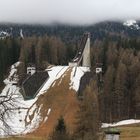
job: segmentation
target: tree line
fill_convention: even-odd
[[[99,84],[98,87],[100,90],[100,92],[98,96],[100,109],[100,115],[102,122],[114,122],[119,121],[125,119],[138,118],[136,119],[140,118],[140,106],[139,104],[140,98],[140,53],[139,49],[140,41],[138,40],[122,40],[115,42],[111,41],[107,39],[102,42],[98,41],[97,41],[93,44],[92,51],[92,56],[93,71],[95,70],[96,64],[97,63],[102,63],[103,72],[102,75],[102,83]]]
[[[8,73],[8,69],[13,63],[17,62],[19,58],[20,48],[20,41],[17,39],[12,38],[8,38],[4,40],[0,40],[0,85],[2,85],[4,79],[6,74]]]
[[[50,37],[46,36],[42,37],[38,37],[40,38],[34,37],[29,37],[22,40],[21,45],[20,57],[19,60],[25,64],[26,67],[28,63],[32,63],[36,65],[37,69],[45,69],[49,64],[56,65],[67,65],[71,58],[73,58],[74,55],[76,50],[76,46],[71,44],[67,45],[65,45],[65,44],[61,39],[54,36]]]
[[[70,134],[65,123],[63,116],[60,116],[60,118],[58,118],[58,122],[55,127],[53,132],[50,135],[48,139],[51,140],[98,140],[99,136],[98,133],[100,129],[101,126],[99,116],[99,107],[98,96],[97,85],[95,81],[91,81],[90,83],[83,92],[83,98],[79,100],[79,107],[75,120],[75,126],[76,128],[72,134]]]

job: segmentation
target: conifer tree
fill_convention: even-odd
[[[61,116],[58,120],[58,122],[53,132],[49,138],[49,140],[70,140],[69,134],[67,132],[65,122],[63,117]]]
[[[86,88],[84,92],[83,93],[83,100],[80,102],[79,107],[79,111],[77,113],[77,123],[76,121],[77,128],[75,132],[74,136],[76,140],[97,140],[97,133],[99,129],[99,110],[97,94],[97,87],[95,83],[95,81],[88,86]]]

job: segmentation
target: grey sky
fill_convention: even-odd
[[[0,0],[0,22],[8,22],[29,23],[49,23],[56,22],[74,24],[90,24],[106,20],[110,20],[117,19],[121,20],[132,19],[140,19],[140,0]]]

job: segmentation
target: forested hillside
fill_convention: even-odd
[[[104,122],[112,122],[121,120],[125,119],[136,118],[140,118],[139,104],[140,98],[139,92],[140,90],[140,56],[139,47],[138,47],[140,44],[139,39],[133,40],[123,40],[115,42],[109,41],[111,40],[106,39],[105,41],[101,42],[94,42],[92,49],[93,54],[91,55],[93,62],[92,64],[93,68],[96,63],[102,63],[103,65],[103,69],[102,82],[97,79],[99,91],[99,96],[98,94],[100,105],[100,112],[101,120]]]
[[[103,86],[99,82],[99,86],[101,86],[101,90],[99,94],[100,101],[100,105],[102,114],[105,113],[102,117],[102,120],[106,122],[107,121],[111,122],[123,119],[133,118],[136,117],[140,117],[139,110],[139,90],[140,60],[140,56],[139,47],[140,43],[139,39],[121,39],[117,41],[113,41],[109,38],[107,38],[103,41],[97,40],[94,42],[92,42],[91,51],[92,71],[95,72],[96,63],[103,63]],[[5,65],[1,71],[1,76],[4,76],[2,70],[6,73],[8,67],[13,63],[18,60],[19,47],[21,48],[19,60],[22,62],[23,66],[22,68],[25,73],[26,71],[26,67],[28,63],[35,63],[38,69],[45,69],[49,64],[60,65],[67,65],[69,61],[74,55],[76,51],[76,46],[74,45],[67,46],[60,38],[52,37],[48,37],[46,36],[42,38],[33,37],[25,38],[24,40],[20,40],[20,43],[12,45],[17,48],[16,49],[8,47],[5,51],[1,57],[6,56],[0,60],[2,61],[1,66]],[[10,42],[14,41],[9,39],[4,42],[12,41]],[[119,108],[114,112],[114,108],[115,108]],[[1,47],[1,49],[6,49]],[[12,49],[14,50],[12,53]],[[0,41],[3,42],[5,41]],[[94,77],[95,80],[95,76]]]
[[[133,30],[123,26],[122,24],[114,23],[106,23],[101,23],[91,27],[78,27],[56,26],[55,25],[50,28],[46,28],[46,26],[36,26],[29,27],[29,32],[27,26],[22,26],[24,35],[25,33],[24,39],[18,38],[18,29],[22,27],[20,26],[15,27],[18,28],[13,36],[0,41],[0,86],[2,86],[2,83],[10,65],[18,61],[22,62],[19,67],[19,79],[26,71],[26,66],[30,63],[35,64],[38,70],[44,70],[47,66],[52,65],[68,65],[68,63],[74,56],[79,45],[80,39],[82,34],[86,31],[91,31],[91,72],[84,76],[81,81],[81,87],[78,95],[82,95],[82,101],[79,106],[79,112],[77,116],[78,123],[76,133],[75,131],[74,137],[78,138],[82,135],[86,135],[86,129],[90,130],[89,131],[89,137],[94,130],[95,134],[100,126],[99,122],[116,122],[120,120],[134,118],[140,119],[140,74],[140,45],[139,30]],[[95,73],[95,69],[98,63],[102,64],[103,72],[100,79]],[[87,119],[89,122],[96,120],[93,124],[88,123],[83,119]],[[94,108],[91,108],[90,103],[91,105],[94,100],[95,104],[93,104]],[[84,128],[81,133],[81,127]],[[92,112],[95,112],[94,116],[93,116]],[[96,136],[93,138],[96,139]]]
[[[23,35],[27,37],[36,36],[41,37],[45,35],[52,36],[60,37],[65,43],[67,43],[71,42],[75,43],[79,40],[81,35],[83,35],[84,32],[90,32],[92,36],[92,40],[96,40],[97,39],[102,40],[107,37],[105,36],[111,35],[114,39],[114,40],[121,36],[124,37],[136,37],[140,36],[140,34],[139,29],[129,26],[125,26],[124,27],[123,22],[108,21],[104,22],[103,22],[95,24],[88,26],[75,26],[58,24],[44,25],[37,25],[15,24],[2,24],[1,22],[0,27],[0,31],[7,31],[7,32],[12,34],[13,37],[17,37],[21,34],[20,33],[21,28],[23,32]],[[137,21],[137,25],[140,26],[140,21]]]

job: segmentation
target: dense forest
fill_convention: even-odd
[[[8,72],[9,67],[14,63],[18,61],[20,53],[20,40],[12,38],[9,38],[5,40],[0,40],[0,85],[2,85],[3,81],[5,77],[5,76]]]
[[[22,74],[26,72],[26,66],[29,64],[27,63],[31,63],[35,64],[38,70],[43,69],[45,69],[49,64],[56,65],[67,65],[71,58],[72,59],[73,58],[76,51],[76,46],[75,44],[71,44],[67,45],[59,38],[54,36],[49,37],[47,36],[42,37],[38,37],[32,36],[34,37],[28,37],[23,39],[23,40],[20,38],[12,38],[12,37],[4,39],[5,40],[0,40],[0,85],[2,85],[4,79],[8,73],[9,67],[14,63],[18,61],[21,61],[22,63],[21,67],[22,67]]]
[[[99,97],[100,111],[101,120],[104,122],[112,122],[121,120],[125,119],[136,118],[140,118],[139,104],[140,98],[139,93],[140,89],[140,54],[138,46],[140,45],[140,44],[139,40],[122,40],[115,42],[113,42],[108,39],[104,40],[106,41],[100,42],[94,42],[92,49],[93,55],[92,53],[93,67],[94,70],[94,65],[96,65],[96,63],[102,63],[103,69],[103,73],[100,79],[98,79],[98,75],[97,74],[97,79],[99,92],[98,97]]]
[[[75,26],[58,24],[44,25],[34,25],[10,24],[11,23],[3,24],[1,22],[0,27],[0,31],[5,31],[11,34],[12,34],[12,36],[17,38],[20,34],[20,30],[22,29],[23,33],[24,36],[29,37],[35,36],[40,37],[41,37],[47,34],[49,36],[53,36],[61,38],[66,44],[68,44],[72,42],[73,44],[77,42],[80,38],[81,35],[83,35],[83,33],[88,31],[89,32],[91,33],[92,37],[91,39],[94,40],[98,39],[101,40],[105,39],[107,35],[108,36],[111,35],[114,40],[115,40],[121,37],[129,37],[134,38],[140,36],[140,32],[134,27],[123,26],[123,22],[107,21],[105,22],[103,22],[95,24],[88,26]],[[137,25],[140,26],[140,21],[137,21]]]

